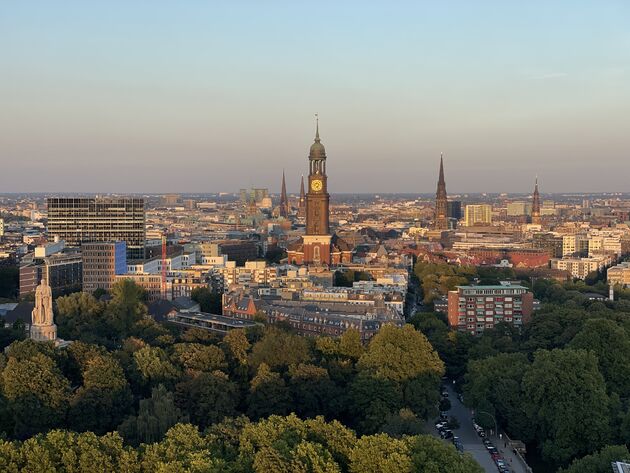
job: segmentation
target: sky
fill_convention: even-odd
[[[286,171],[288,192],[298,192],[300,175],[307,173],[307,154],[314,135],[314,114],[319,112],[321,136],[327,155],[330,192],[435,192],[440,152],[444,153],[448,192],[530,192],[537,174],[542,192],[630,191],[630,2],[626,0],[369,1],[210,1],[194,0],[8,1],[0,1],[0,192],[234,192],[253,185],[279,192],[282,170]]]

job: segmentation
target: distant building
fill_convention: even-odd
[[[60,198],[47,198],[48,216],[47,230],[49,235],[64,240],[67,246],[78,247],[87,242],[101,242],[124,241],[126,245],[127,259],[143,259],[145,244],[145,218],[144,199],[132,197],[82,198],[62,197]]]
[[[492,329],[498,322],[504,322],[516,326],[521,326],[529,321],[533,310],[533,294],[525,287],[509,283],[504,283],[499,285],[487,286],[459,286],[454,290],[448,292],[448,321],[451,328],[477,335],[488,329]]]
[[[531,215],[532,205],[529,203],[521,201],[508,202],[506,208],[506,213],[508,217],[520,216]]]
[[[36,248],[32,258],[25,258],[19,270],[19,283],[20,297],[33,293],[42,280],[50,287],[54,294],[58,294],[67,291],[80,290],[82,285],[82,274],[83,264],[81,251],[63,251],[63,241],[59,244],[49,245]],[[51,246],[55,247],[56,251],[51,251]]]
[[[630,287],[630,262],[623,262],[615,266],[608,268],[607,273],[607,281],[609,285],[614,286]]]
[[[167,194],[163,196],[163,202],[165,206],[175,206],[180,202],[181,198],[182,197],[178,194]]]
[[[84,243],[82,246],[83,268],[83,291],[91,293],[98,289],[110,290],[115,282],[117,275],[122,275],[127,272],[126,259],[126,245],[124,241],[117,242],[104,242]]]
[[[491,224],[492,220],[492,206],[488,204],[478,204],[472,205],[470,204],[465,206],[464,225],[469,227],[472,226],[487,225]]]
[[[113,282],[115,282],[127,279],[132,281],[145,291],[147,302],[153,302],[162,299],[162,279],[160,274],[120,274],[114,276]],[[172,290],[170,282],[167,282],[166,291],[166,300],[172,300]]]
[[[0,218],[0,240],[4,235],[4,219],[2,218]]]
[[[574,278],[585,279],[590,273],[595,272],[602,271],[612,263],[612,257],[608,256],[602,256],[598,257],[587,257],[583,258],[577,257],[568,257],[551,259],[551,268],[566,271]]]
[[[198,250],[200,262],[205,258],[214,258],[222,256],[227,256],[230,261],[234,261],[238,265],[244,265],[246,261],[256,260],[259,256],[259,250],[256,242],[249,240],[220,240],[212,242],[201,243]]]
[[[462,201],[452,200],[447,202],[447,214],[448,218],[453,218],[451,219],[459,220],[463,217],[462,210]]]

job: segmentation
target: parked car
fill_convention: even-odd
[[[463,452],[464,450],[463,445],[460,443],[456,443],[458,444],[455,444],[456,449],[460,452]]]
[[[447,439],[453,436],[453,432],[450,430],[445,430],[440,433],[441,438],[446,439]]]
[[[456,436],[453,436],[452,440],[453,444],[460,443],[460,438]]]
[[[483,442],[484,445],[487,449],[494,448],[493,445],[490,440],[486,439],[484,439]]]

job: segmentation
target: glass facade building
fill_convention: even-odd
[[[145,204],[143,198],[128,197],[84,198],[74,198],[62,197],[48,199],[48,233],[49,237],[57,236],[65,241],[66,245],[77,247],[88,242],[101,242],[124,241],[126,245],[126,256],[128,260],[144,259],[146,233],[145,226]]]

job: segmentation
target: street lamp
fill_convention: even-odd
[[[489,416],[493,421],[495,425],[495,432],[497,436],[498,434],[498,425],[496,420],[494,416],[490,413],[486,411],[477,411],[477,413],[481,414],[485,414]],[[475,416],[475,412],[473,409],[473,416]]]

